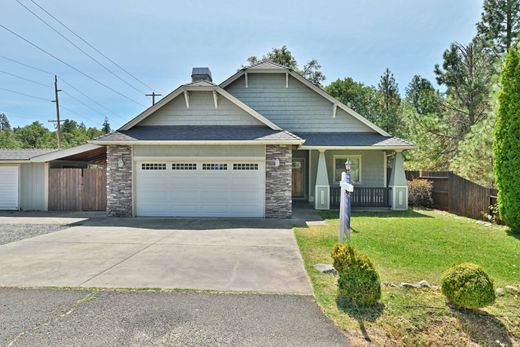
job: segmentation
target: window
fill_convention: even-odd
[[[166,163],[143,163],[141,168],[143,169],[141,170],[166,170]]]
[[[258,164],[254,163],[234,163],[233,166],[233,170],[258,170]]]
[[[345,161],[350,158],[351,162],[351,177],[353,183],[361,183],[361,156],[350,155],[352,156],[334,156],[334,174],[335,182],[341,182],[341,175],[345,170]]]
[[[195,163],[173,163],[172,166],[172,170],[196,170],[197,168],[197,164]]]
[[[202,170],[227,170],[227,164],[223,163],[203,163],[202,166]]]

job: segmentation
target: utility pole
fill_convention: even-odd
[[[155,97],[158,96],[162,96],[162,94],[158,94],[154,92],[150,93],[152,94],[145,94],[145,96],[151,96],[152,98],[152,107],[155,103]]]
[[[55,98],[56,99],[51,102],[55,102],[56,106],[56,120],[48,121],[51,122],[56,122],[57,126],[57,130],[56,134],[57,138],[57,147],[61,149],[61,122],[60,118],[59,99],[59,95],[58,93],[62,90],[58,89],[57,75],[55,75],[54,88]]]

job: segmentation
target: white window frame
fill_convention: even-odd
[[[345,160],[348,159],[358,159],[359,161],[359,180],[357,181],[353,181],[353,183],[357,185],[362,183],[362,155],[350,155],[343,154],[339,155],[334,155],[333,158],[333,178],[335,183],[339,185],[339,181],[336,181],[336,160],[341,159]]]

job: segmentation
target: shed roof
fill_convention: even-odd
[[[295,134],[305,140],[303,147],[362,147],[385,148],[413,148],[414,145],[404,140],[397,137],[385,136],[375,133],[360,133],[338,132],[297,132]]]
[[[57,149],[0,149],[0,160],[29,160],[34,157],[45,154],[57,151]]]

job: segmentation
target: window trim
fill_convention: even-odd
[[[359,161],[359,179],[357,182],[353,182],[353,184],[357,185],[362,183],[362,155],[353,155],[343,154],[339,154],[337,155],[333,155],[333,173],[332,171],[333,179],[335,184],[339,184],[340,182],[336,180],[336,160],[341,159],[348,159],[346,158],[354,159],[358,159]]]

